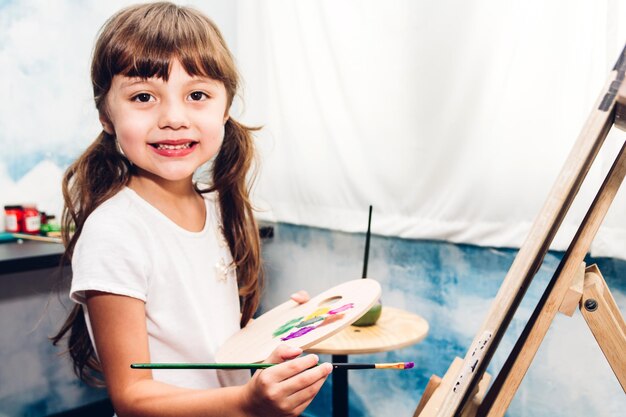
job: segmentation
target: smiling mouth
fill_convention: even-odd
[[[171,151],[179,150],[188,149],[198,143],[199,142],[192,141],[188,142],[176,144],[160,143],[154,143],[148,144],[158,150],[173,150]]]

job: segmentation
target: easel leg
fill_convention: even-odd
[[[434,417],[444,399],[445,392],[454,384],[455,377],[461,369],[463,362],[462,358],[456,357],[442,378],[435,375],[431,376],[420,401],[414,413],[413,417]],[[477,387],[471,395],[471,399],[461,412],[461,417],[475,417],[478,408],[484,397],[491,379],[491,375],[485,372]]]
[[[585,275],[583,295],[581,300],[580,309],[582,314],[623,389],[626,394],[626,324],[612,296],[608,287],[597,266],[593,265],[588,268]]]
[[[433,394],[442,383],[442,378],[436,375],[432,375],[426,387],[415,411],[413,417],[418,417],[421,413]]]
[[[624,144],[598,192],[560,264],[507,360],[488,393],[479,411],[479,416],[502,417],[507,409],[549,328],[571,284],[573,279],[583,260],[626,174],[626,144]]]

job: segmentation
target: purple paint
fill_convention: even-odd
[[[348,303],[336,309],[332,310],[331,310],[327,313],[331,315],[337,314],[350,309],[354,307],[354,303]]]
[[[348,303],[333,310],[328,311],[326,316],[322,315],[314,316],[307,320],[303,320],[303,317],[296,318],[286,323],[274,332],[273,336],[276,337],[291,330],[295,327],[300,329],[293,331],[286,336],[280,339],[284,341],[300,337],[319,327],[335,322],[343,318],[346,314],[339,314],[354,307],[354,303]],[[317,326],[313,326],[313,324],[320,322]],[[316,312],[320,310],[319,308]]]
[[[286,336],[280,339],[283,341],[289,340],[295,338],[300,337],[308,333],[317,327],[313,326],[308,326],[306,327],[300,328],[300,329],[294,332],[293,332]]]

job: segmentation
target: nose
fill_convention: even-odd
[[[161,104],[160,108],[159,123],[159,128],[164,129],[171,129],[176,130],[189,127],[189,120],[186,113],[184,104],[175,100],[164,100]]]

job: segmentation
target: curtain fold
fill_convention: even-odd
[[[372,230],[375,234],[503,247],[521,246],[626,39],[624,24],[625,7],[613,0],[500,2],[495,0],[443,1],[270,1],[241,0],[237,12],[237,58],[245,83],[243,121],[264,127],[257,140],[261,153],[260,173],[253,197],[261,219],[348,231],[366,231],[368,205],[374,205]],[[565,249],[626,134],[612,132],[551,249]],[[626,192],[621,191],[593,247],[594,255],[626,258]]]

